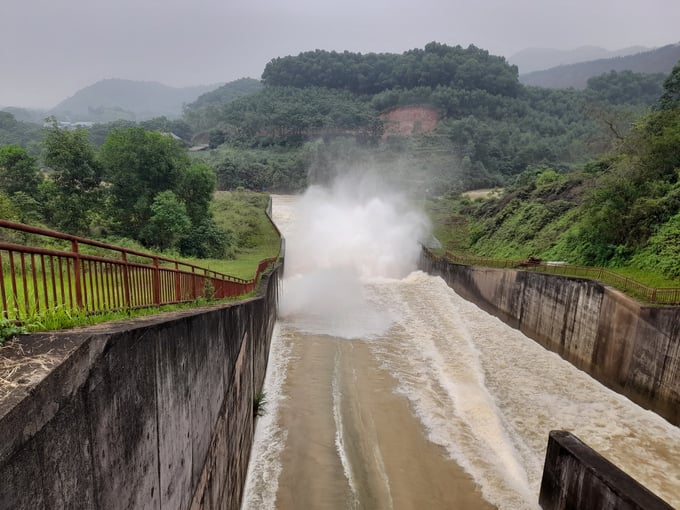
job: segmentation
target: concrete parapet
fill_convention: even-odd
[[[0,403],[0,509],[27,510],[60,508],[79,509],[239,509],[254,429],[253,398],[262,385],[277,308],[278,286],[281,266],[261,278],[260,295],[243,301],[101,325],[78,330],[26,336],[21,341],[21,352],[11,353],[11,346],[4,346],[3,355],[23,356],[26,362],[41,356],[56,360],[52,368],[37,375],[33,373],[31,384],[20,385]]]
[[[539,499],[539,504],[543,510],[672,510],[672,507],[571,434],[564,431],[550,431]]]
[[[431,257],[423,252],[420,263],[421,269],[441,277],[459,294],[551,350],[612,389],[625,395],[640,405],[654,411],[676,425],[680,425],[680,307],[645,306],[618,291],[591,280],[509,269],[497,269],[462,265]]]

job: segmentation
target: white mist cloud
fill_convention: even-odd
[[[297,325],[308,331],[349,338],[369,336],[383,332],[392,321],[382,312],[373,308],[363,295],[362,281],[373,278],[403,278],[416,269],[420,248],[419,241],[430,231],[426,217],[399,193],[386,191],[375,178],[344,177],[336,181],[330,189],[317,186],[309,188],[298,204],[294,229],[287,237],[286,270],[281,307],[282,316],[295,316]]]

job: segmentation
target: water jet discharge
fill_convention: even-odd
[[[355,179],[343,179],[328,188],[312,187],[301,197],[274,196],[273,216],[288,242],[279,320],[274,334],[265,389],[267,396],[266,414],[258,420],[243,509],[386,509],[463,508],[536,509],[549,430],[567,429],[676,508],[680,506],[680,429],[605,387],[560,358],[455,294],[441,279],[416,270],[420,241],[428,232],[427,218],[401,194],[384,192]]]

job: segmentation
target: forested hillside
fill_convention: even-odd
[[[609,148],[630,129],[631,121],[658,98],[665,75],[646,75],[617,71],[594,79],[584,91],[554,90],[524,86],[518,81],[517,68],[475,46],[464,48],[434,43],[400,54],[386,54],[316,51],[272,59],[262,72],[265,88],[236,100],[211,105],[209,109],[186,117],[205,143],[209,142],[215,153],[199,156],[212,162],[218,173],[220,186],[228,188],[239,186],[272,189],[294,189],[301,184],[300,165],[314,166],[313,176],[333,174],[331,159],[322,152],[337,153],[337,145],[387,166],[396,164],[391,153],[419,170],[426,169],[428,183],[422,186],[432,194],[503,184],[532,164],[548,164],[564,170],[579,165]],[[385,135],[381,112],[405,105],[422,105],[436,109],[440,120],[436,131],[407,139]],[[252,160],[252,180],[248,181],[249,168],[240,169],[236,178],[232,165],[236,154],[247,167]]]
[[[642,46],[635,46],[612,51],[596,46],[583,46],[569,50],[563,50],[544,48],[528,48],[518,52],[508,57],[508,61],[512,64],[517,65],[521,75],[536,71],[549,69],[554,67],[582,62],[612,58],[641,53],[653,49]]]
[[[527,85],[555,88],[572,88],[582,89],[586,87],[589,79],[599,75],[613,71],[621,72],[626,71],[651,74],[659,73],[668,74],[680,57],[680,42],[633,55],[582,62],[529,73],[521,75],[520,81]]]
[[[634,119],[644,113],[659,96],[665,74],[648,75],[629,72],[611,72],[591,79],[585,91],[557,90],[523,86],[519,81],[516,67],[478,47],[453,47],[434,42],[400,54],[387,54],[316,51],[272,59],[263,70],[263,83],[250,79],[237,80],[205,94],[185,106],[183,119],[160,117],[139,122],[127,119],[97,124],[89,129],[90,141],[99,148],[113,129],[137,127],[174,135],[188,144],[210,144],[211,151],[192,156],[213,165],[221,189],[243,188],[296,191],[307,186],[306,173],[315,178],[327,178],[336,171],[334,161],[341,151],[344,160],[372,159],[378,166],[412,166],[430,195],[488,186],[501,186],[532,165],[550,165],[562,171],[577,167],[610,148],[628,133]],[[386,134],[381,114],[396,107],[418,105],[433,109],[439,118],[436,130],[409,137]],[[5,136],[6,143],[15,143],[38,154],[40,129],[18,122],[6,114],[4,125],[14,126]],[[385,172],[397,176],[399,181],[410,180],[399,172]]]
[[[447,249],[490,257],[521,258],[531,256],[591,265],[606,265],[647,271],[680,281],[680,146],[680,63],[665,82],[663,92],[651,112],[636,122],[635,127],[619,141],[615,150],[592,161],[573,172],[564,173],[547,166],[535,166],[521,173],[503,193],[490,199],[474,201],[452,195],[433,204],[433,212],[440,224],[440,234],[447,244]]]
[[[5,112],[10,114],[18,121],[30,123],[42,124],[48,113],[44,110],[37,110],[24,108],[14,107],[1,107],[0,111]]]
[[[18,145],[28,149],[34,154],[38,154],[40,150],[39,144],[42,137],[42,131],[41,126],[28,122],[18,121],[10,112],[0,111],[0,148],[9,145]]]
[[[250,78],[243,78],[225,84],[212,91],[202,94],[194,101],[184,106],[183,113],[184,119],[193,126],[195,130],[199,131],[215,123],[212,119],[219,115],[217,111],[221,106],[246,95],[251,94],[261,89],[262,85],[260,81]]]
[[[321,87],[346,90],[356,94],[374,94],[388,89],[401,88],[451,86],[462,89],[480,89],[492,94],[513,95],[518,91],[517,68],[508,64],[503,57],[495,56],[472,45],[467,48],[453,47],[433,42],[426,45],[424,49],[414,49],[401,54],[387,54],[316,51],[302,53],[295,57],[279,57],[268,63],[262,75],[263,82],[268,86]]]

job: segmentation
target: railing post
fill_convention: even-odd
[[[179,303],[181,300],[181,284],[179,268],[179,264],[176,260],[175,265],[174,279],[175,283],[175,301]]]
[[[153,288],[154,302],[157,306],[161,304],[160,274],[158,257],[153,257],[153,264],[154,268],[153,275]]]
[[[78,242],[74,239],[72,242],[72,251],[75,255],[74,260],[74,280],[76,303],[78,308],[82,309],[83,307],[82,291],[81,286],[81,269],[80,258],[78,250]]]
[[[2,303],[2,318],[8,318],[9,316],[6,297],[5,283],[5,279],[3,267],[2,253],[0,250],[0,296]]]
[[[121,256],[123,264],[123,281],[124,293],[125,305],[127,308],[131,308],[130,283],[129,267],[125,251],[121,252]]]

